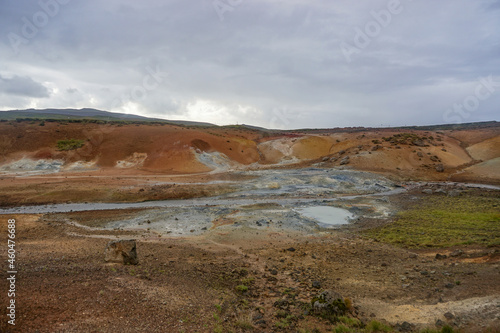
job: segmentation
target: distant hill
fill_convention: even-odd
[[[0,120],[14,120],[20,118],[49,119],[93,119],[111,121],[143,121],[147,122],[152,121],[159,122],[163,122],[171,124],[191,126],[217,126],[209,123],[199,122],[169,120],[157,118],[152,118],[131,114],[127,114],[111,112],[88,108],[84,108],[82,109],[36,109],[16,110],[0,111]]]

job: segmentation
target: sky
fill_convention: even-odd
[[[364,126],[368,127],[418,125],[500,120],[500,0],[329,0],[108,0],[104,1],[90,0],[0,0],[0,110],[35,108],[89,108],[176,120],[204,121],[220,125],[241,124],[284,129]]]

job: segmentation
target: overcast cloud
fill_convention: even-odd
[[[500,0],[374,0],[368,1],[272,0],[152,0],[148,1],[116,0],[44,0],[38,1],[2,0],[0,7],[0,109],[47,108],[92,108],[172,119],[181,119],[226,124],[242,123],[275,128],[411,125],[500,120]]]

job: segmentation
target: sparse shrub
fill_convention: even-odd
[[[345,316],[341,316],[337,318],[339,322],[346,325],[350,327],[361,327],[362,325],[362,323],[356,318]]]
[[[445,325],[443,328],[442,326],[441,333],[454,333],[454,332],[453,328],[448,325]]]
[[[249,315],[240,315],[237,319],[234,325],[244,330],[250,330],[254,328],[251,322],[251,316]]]
[[[333,328],[332,332],[335,333],[350,333],[355,332],[352,329],[342,324],[339,325]]]
[[[67,139],[65,140],[61,140],[57,141],[57,146],[58,150],[63,151],[74,150],[83,147],[84,143],[84,140],[71,139]]]
[[[248,291],[248,287],[245,285],[239,285],[235,287],[236,290],[241,292],[245,292]]]
[[[392,330],[392,328],[391,327],[374,320],[370,322],[369,322],[366,327],[366,332],[370,333],[383,332],[391,332]]]
[[[288,328],[290,325],[290,324],[286,318],[283,318],[281,319],[277,322],[275,323],[275,327],[282,329]]]

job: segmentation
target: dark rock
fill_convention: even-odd
[[[344,150],[342,150],[338,152],[341,156],[342,155],[346,153],[346,151]]]
[[[294,252],[296,251],[296,249],[292,247],[291,247],[287,249],[287,251]]]
[[[273,275],[277,275],[278,273],[276,269],[274,269],[269,272]]]
[[[322,288],[321,287],[321,282],[317,281],[313,281],[312,283],[312,287],[318,289]]]
[[[327,290],[312,299],[311,303],[312,307],[312,311],[317,315],[326,316],[340,316],[346,314],[347,308],[344,299],[340,294],[332,290]]]
[[[424,155],[422,152],[418,152],[417,155],[417,156],[421,158],[425,156]]]
[[[255,315],[254,315],[252,319],[254,322],[261,320],[263,317],[263,315],[259,313]]]
[[[429,272],[427,271],[421,271],[420,274],[422,275],[426,275],[424,276],[429,275]]]
[[[435,257],[435,258],[440,260],[442,259],[446,259],[447,257],[448,256],[444,255],[437,253]]]
[[[455,288],[453,287],[456,286],[452,283],[449,283],[445,284],[445,287],[449,289]]]
[[[453,319],[455,316],[450,312],[446,312],[444,315],[445,318],[449,320]]]
[[[436,156],[434,155],[430,157],[430,160],[434,162],[438,162],[439,160],[440,159]]]
[[[404,322],[396,325],[396,329],[401,332],[413,332],[415,328],[415,325],[407,322],[406,321]]]
[[[345,165],[350,163],[350,159],[349,156],[344,157],[340,162],[340,165]]]
[[[454,251],[450,253],[450,257],[456,257],[460,256],[464,253],[463,251],[458,249],[459,250],[454,250]]]
[[[376,151],[382,148],[382,146],[378,145],[376,145],[372,147],[371,151]]]
[[[107,245],[105,251],[105,262],[111,262],[125,264],[137,265],[138,263],[136,248],[136,240],[120,240],[118,241],[110,241]]]
[[[442,327],[446,325],[446,323],[439,319],[438,319],[435,324],[436,327]]]
[[[289,303],[287,300],[281,299],[279,300],[278,300],[272,305],[275,307],[283,310],[287,310],[288,309],[290,304]]]
[[[408,257],[413,259],[418,257],[418,255],[414,253],[410,253],[409,255],[410,256]]]
[[[437,164],[435,168],[437,172],[444,172],[444,168],[443,164]]]
[[[328,161],[329,159],[329,157],[323,157],[322,160],[324,162]]]
[[[415,140],[411,143],[413,143],[413,145],[421,147],[425,147],[426,145],[424,141],[422,140]]]
[[[255,324],[261,326],[265,326],[267,325],[265,320],[261,319],[263,320],[256,321]]]

